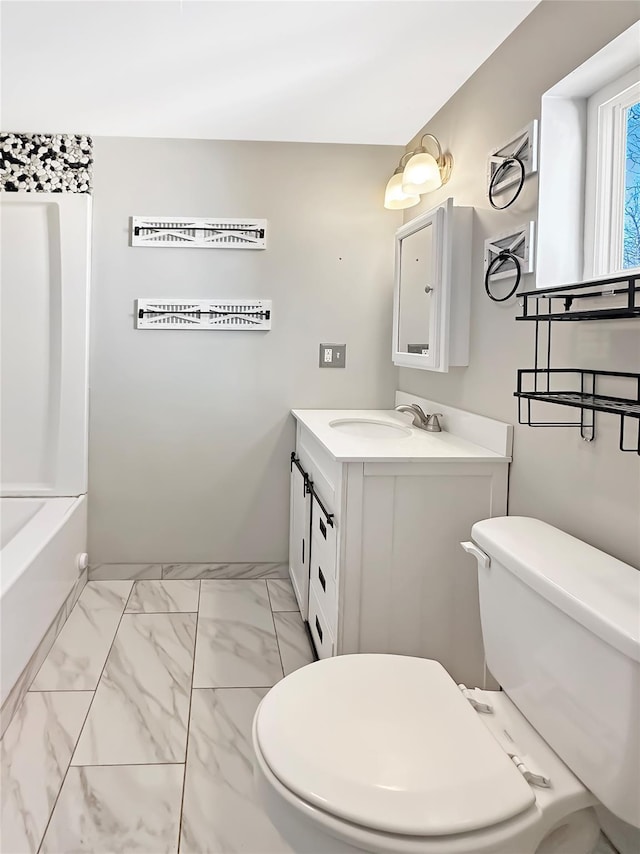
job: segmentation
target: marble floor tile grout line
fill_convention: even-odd
[[[198,626],[200,610],[200,601],[202,586],[201,580],[199,580],[198,587],[198,598],[197,607],[194,645],[192,665],[191,684],[189,695],[189,709],[187,717],[187,730],[185,742],[185,752],[184,771],[183,775],[178,826],[178,835],[176,847],[177,854],[179,854],[182,840],[182,829],[186,781],[187,765],[189,746],[189,739],[191,727],[191,719],[193,700],[193,686],[195,669],[198,634]]]
[[[127,597],[115,631],[99,677],[81,729],[75,744],[66,770],[52,807],[47,824],[41,838],[37,854],[40,854],[44,840],[48,830],[62,791],[64,787],[77,745],[79,742],[87,722],[96,695],[97,689],[106,667],[106,664],[113,648],[114,643],[134,587],[133,583]]]
[[[156,611],[132,612],[134,611],[124,612],[129,616],[135,617],[142,616],[174,614],[196,614],[197,616],[198,611],[193,609],[186,610],[160,611]]]
[[[269,590],[269,585],[265,579],[265,583],[267,590],[267,596],[270,606],[271,617],[280,661],[281,669],[282,667],[283,678],[286,676],[285,671],[283,658],[275,620],[271,597]]]
[[[267,596],[272,614],[273,614],[273,604],[272,597],[269,585],[267,583]]]

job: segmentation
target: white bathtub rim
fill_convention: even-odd
[[[26,523],[0,552],[0,598],[6,594],[30,565],[57,535],[76,508],[87,499],[85,494],[79,496],[46,498],[39,496],[25,497],[27,496],[14,497],[2,496],[3,500],[19,501],[26,500],[39,500],[45,503],[27,523]],[[25,546],[25,534],[31,527],[40,529],[44,536],[34,538]]]

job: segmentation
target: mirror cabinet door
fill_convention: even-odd
[[[428,222],[420,229],[402,239],[400,249],[398,340],[398,352],[428,356],[431,327],[431,307],[434,290],[434,252],[433,241],[434,227],[432,222]]]
[[[438,369],[439,357],[439,310],[441,285],[442,231],[442,219],[444,212],[440,207],[416,218],[398,230],[396,237],[396,253],[393,360],[398,365]]]

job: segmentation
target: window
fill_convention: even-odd
[[[587,106],[587,162],[585,204],[585,278],[612,275],[640,267],[640,67],[604,87],[589,98]]]
[[[622,265],[624,269],[640,267],[640,102],[628,106],[626,113],[625,170],[625,189],[623,261]]]
[[[640,24],[639,20],[551,87],[542,96],[539,148],[538,209],[536,248],[536,287],[543,288],[640,271],[640,74],[638,47],[640,43]]]

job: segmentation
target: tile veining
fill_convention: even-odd
[[[132,581],[103,581],[87,583],[63,628],[33,682],[30,690],[91,690],[95,689],[132,587]]]
[[[147,579],[161,579],[163,568],[161,564],[97,564],[89,567],[89,580],[93,581],[102,580],[124,580]]]
[[[124,614],[72,761],[73,765],[135,764],[152,763],[184,762],[195,636],[196,614]]]
[[[68,615],[67,602],[65,601],[57,613],[52,622],[2,706],[0,722],[0,736],[4,734],[31,685],[35,677],[51,649],[59,633],[64,626]]]
[[[2,739],[0,751],[0,763],[2,772],[0,842],[0,850],[7,852],[27,852],[33,854],[37,851],[70,761],[74,746],[86,716],[92,697],[92,692],[29,692]]]
[[[283,612],[274,612],[274,619],[277,638],[285,676],[286,675],[310,663],[314,660],[302,619],[299,612]]]
[[[174,580],[170,581],[152,580],[134,581],[133,589],[126,608],[126,613],[181,612],[197,612],[199,596],[200,584],[199,580]]]
[[[252,719],[259,702],[267,692],[265,688],[195,689],[193,695],[180,848],[181,854],[201,854],[206,851],[221,854],[234,854],[238,852],[259,852],[263,854],[284,854],[290,850],[255,801],[253,786],[253,764],[251,738]]]
[[[92,581],[86,585],[36,679],[54,690],[37,691],[35,681],[2,740],[2,811],[1,850],[18,854],[70,854],[74,852],[160,852],[289,854],[289,850],[255,799],[250,725],[259,701],[284,673],[304,665],[313,658],[299,613],[283,610],[294,602],[288,580],[246,579]]]
[[[298,606],[291,582],[287,579],[267,579],[267,586],[271,607],[274,612],[287,611],[298,611]]]
[[[41,854],[79,854],[86,851],[95,854],[128,854],[133,851],[151,854],[176,854],[177,850],[184,765],[167,765],[71,767],[68,772],[41,847]]]
[[[194,671],[194,688],[219,687],[269,687],[282,678],[283,674],[268,595],[265,581],[202,580],[201,587],[198,633]]]
[[[288,574],[287,564],[283,563],[225,563],[203,564],[171,564],[163,565],[162,575],[163,579],[179,578],[190,579],[198,578],[203,579],[233,579],[286,578]]]

